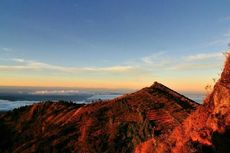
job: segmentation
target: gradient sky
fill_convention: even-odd
[[[229,8],[230,4],[230,0],[193,0],[191,1],[179,0],[67,0],[0,0],[0,86],[55,86],[101,88],[129,88],[136,89],[151,85],[155,81],[161,82],[177,90],[192,91],[200,91],[204,89],[205,85],[211,84],[213,77],[217,79],[224,61],[224,57],[223,53],[228,49],[227,45],[230,40],[230,12]]]

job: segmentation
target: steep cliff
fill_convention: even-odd
[[[169,138],[161,141],[154,147],[158,150],[155,152],[162,153],[168,152],[177,153],[193,153],[197,152],[204,153],[230,153],[230,55],[228,54],[224,69],[222,73],[220,78],[214,87],[213,91],[205,100],[204,106],[202,105],[184,121],[182,126],[179,126],[175,128]]]

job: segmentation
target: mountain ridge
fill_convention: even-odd
[[[84,105],[79,105],[61,102],[61,103],[46,102],[23,107],[7,113],[0,118],[0,123],[1,135],[5,135],[5,140],[0,139],[0,152],[8,152],[6,151],[14,152],[77,152],[81,153],[94,152],[133,152],[138,144],[152,138],[159,139],[165,135],[167,135],[196,109],[199,105],[191,100],[182,96],[159,83],[156,82],[151,86],[140,90],[134,93],[129,94],[110,100]],[[184,103],[187,105],[180,105]]]

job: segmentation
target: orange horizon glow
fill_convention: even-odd
[[[145,87],[149,87],[150,86],[156,81],[165,85],[174,90],[179,91],[198,92],[202,92],[206,91],[204,89],[206,84],[204,83],[198,83],[194,81],[192,82],[187,80],[187,81],[184,80],[180,83],[167,80],[161,80],[157,81],[157,80],[142,82],[129,82],[113,80],[113,81],[92,81],[87,80],[75,81],[68,81],[58,80],[52,79],[54,80],[42,79],[38,79],[37,81],[26,79],[28,80],[7,79],[9,80],[0,81],[0,86],[23,87],[53,87],[74,88],[90,88],[94,89],[98,88],[111,89],[124,89],[137,90],[141,89]]]

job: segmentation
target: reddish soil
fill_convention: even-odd
[[[177,126],[181,124],[184,119],[187,118],[190,113],[195,110],[198,104],[159,83],[155,82],[152,86],[130,94],[112,100],[85,105],[79,105],[62,102],[56,103],[50,102],[35,104],[31,106],[23,107],[7,113],[0,117],[0,134],[2,138],[0,141],[0,152],[18,152],[22,153],[39,152],[73,152],[84,153],[109,152],[113,153],[133,152],[138,145],[149,140],[152,142],[168,134]]]

